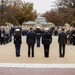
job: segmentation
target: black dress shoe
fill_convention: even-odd
[[[47,58],[50,56],[45,56]]]
[[[34,57],[33,55],[32,57]]]
[[[62,58],[65,56],[60,56]]]
[[[63,57],[61,55],[58,57]]]
[[[60,57],[63,58],[64,58],[64,56]]]
[[[59,57],[63,57],[62,53]]]
[[[16,57],[20,57],[20,55],[16,55]]]
[[[30,55],[27,56],[30,57]]]

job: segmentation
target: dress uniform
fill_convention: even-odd
[[[32,57],[34,57],[34,48],[36,36],[35,33],[31,27],[30,30],[31,31],[28,31],[26,39],[26,43],[28,44],[28,56],[29,58],[31,53],[29,52],[31,52],[30,49],[32,49]]]
[[[42,43],[44,46],[44,55],[45,57],[49,57],[49,48],[52,41],[52,37],[48,30],[48,28],[45,28],[45,31],[42,36]]]
[[[57,36],[58,34],[58,30],[56,28],[54,31],[54,36]]]
[[[65,45],[67,41],[67,35],[64,31],[64,30],[63,28],[61,33],[59,33],[58,37],[59,49],[59,55],[60,57],[64,57],[65,55]]]
[[[36,31],[36,39],[37,47],[40,47],[40,38],[42,33],[39,26],[37,26]]]
[[[22,42],[21,34],[20,33],[20,29],[17,29],[15,30],[14,41],[16,52],[16,57],[19,57],[20,55],[20,50]]]

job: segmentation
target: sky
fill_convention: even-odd
[[[55,8],[54,5],[56,3],[53,3],[57,0],[22,0],[26,2],[31,2],[35,5],[33,7],[35,11],[36,9],[37,13],[45,13],[47,11],[52,10],[50,9]]]

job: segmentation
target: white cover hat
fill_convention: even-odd
[[[15,31],[20,31],[20,29],[16,29]]]
[[[44,30],[49,30],[49,28],[44,28]]]
[[[37,28],[40,28],[40,26],[37,26]]]

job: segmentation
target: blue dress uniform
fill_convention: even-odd
[[[12,27],[10,29],[10,43],[12,41],[12,37],[14,33],[14,31]]]
[[[22,40],[21,35],[19,31],[21,29],[16,29],[16,32],[14,36],[14,41],[16,52],[16,56],[19,57],[20,55],[20,49],[22,42]]]
[[[42,32],[38,27],[35,32],[36,32],[36,39],[37,47],[40,47],[40,39]]]
[[[28,31],[29,30],[25,30],[24,33],[25,37],[27,35]]]
[[[31,30],[27,33],[26,42],[28,45],[28,57],[30,57],[30,49],[32,49],[32,57],[34,57],[34,48],[36,36],[34,30],[33,32],[32,28],[29,29]]]
[[[55,29],[54,32],[54,36],[57,36],[58,34],[58,30]]]
[[[48,32],[44,32],[42,36],[42,43],[44,46],[44,55],[45,57],[49,57],[49,48],[52,41],[52,37],[51,34],[47,31]]]

